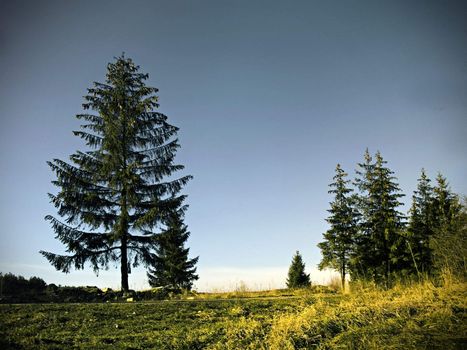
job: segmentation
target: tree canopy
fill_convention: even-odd
[[[108,64],[105,83],[96,82],[88,90],[83,107],[89,113],[77,114],[77,118],[84,122],[79,131],[74,131],[74,135],[84,140],[88,150],[74,152],[70,157],[70,163],[56,158],[48,163],[57,177],[52,183],[59,188],[58,194],[49,194],[51,201],[57,209],[60,220],[51,215],[45,216],[55,231],[56,237],[66,246],[67,256],[44,251],[40,251],[55,268],[67,273],[72,268],[83,269],[88,262],[97,271],[108,268],[110,262],[119,262],[121,270],[121,288],[128,292],[128,275],[133,267],[143,264],[148,267],[153,261],[152,251],[157,243],[155,239],[162,223],[175,211],[185,211],[185,195],[179,194],[184,185],[192,178],[188,175],[176,178],[172,175],[185,167],[174,163],[179,143],[176,137],[178,128],[168,123],[166,115],[156,111],[158,106],[157,88],[146,86],[148,75],[141,73],[132,60],[123,56]]]
[[[322,254],[322,259],[319,265],[320,270],[329,267],[333,268],[340,272],[342,288],[345,289],[345,279],[350,269],[351,259],[353,254],[354,242],[357,237],[358,231],[358,224],[359,214],[355,206],[355,196],[352,196],[353,189],[347,186],[351,181],[346,179],[347,175],[338,163],[333,178],[334,182],[329,185],[331,188],[328,192],[334,195],[334,199],[330,204],[328,211],[331,215],[325,220],[330,224],[330,228],[323,234],[324,241],[318,244]]]
[[[438,276],[444,271],[464,277],[467,273],[465,260],[466,252],[466,207],[456,194],[452,193],[444,176],[438,174],[434,187],[423,168],[412,198],[412,204],[408,214],[408,222],[400,210],[402,194],[393,171],[386,166],[387,163],[379,151],[372,157],[367,149],[364,155],[364,161],[358,164],[354,185],[357,193],[352,195],[353,189],[347,186],[346,174],[338,163],[330,192],[334,196],[327,221],[331,227],[323,234],[324,241],[318,244],[323,255],[318,268],[330,267],[340,272],[343,284],[346,273],[350,274],[352,280],[371,280],[382,286],[391,287],[393,279],[403,279],[415,276]]]

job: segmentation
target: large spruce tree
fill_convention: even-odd
[[[368,152],[366,152],[362,171],[357,172],[361,176],[356,182],[361,192],[361,208],[363,215],[358,253],[356,257],[361,270],[368,274],[375,281],[388,287],[390,283],[390,276],[397,270],[398,260],[404,250],[401,232],[404,226],[402,213],[397,210],[402,203],[398,201],[403,195],[400,190],[392,171],[385,166],[386,162],[378,151],[375,156],[375,162],[371,164],[371,159]]]
[[[341,278],[342,289],[345,289],[345,282],[346,276],[349,272],[351,260],[354,248],[354,244],[358,231],[358,220],[359,214],[355,207],[355,199],[352,195],[353,190],[347,186],[350,180],[346,180],[347,175],[338,163],[335,170],[336,174],[333,178],[334,182],[329,185],[332,188],[328,192],[334,195],[334,199],[330,204],[331,208],[328,211],[330,215],[327,220],[331,227],[323,235],[324,241],[317,245],[321,250],[323,257],[319,265],[320,270],[329,267],[339,271]]]
[[[189,249],[184,246],[190,234],[187,230],[187,226],[183,222],[180,212],[175,212],[166,219],[166,228],[162,233],[157,236],[157,247],[154,256],[154,262],[150,268],[148,274],[149,284],[154,287],[168,287],[178,291],[183,289],[187,290],[191,290],[193,281],[198,279],[195,266],[199,258],[188,259]]]
[[[78,114],[77,118],[86,122],[74,134],[82,138],[88,147],[87,151],[78,151],[70,156],[71,163],[56,159],[48,163],[58,178],[52,183],[60,189],[58,193],[49,195],[63,221],[49,215],[45,219],[50,221],[58,239],[66,246],[67,256],[40,251],[55,268],[67,273],[72,268],[83,269],[88,262],[96,272],[115,261],[120,263],[121,273],[121,287],[124,292],[128,292],[128,274],[131,270],[131,266],[150,265],[153,261],[152,251],[155,247],[157,231],[160,223],[172,212],[182,206],[185,196],[178,194],[191,177],[169,178],[174,172],[181,170],[183,166],[174,164],[174,159],[179,143],[175,137],[178,129],[168,123],[165,115],[154,110],[158,107],[157,88],[146,86],[148,75],[141,73],[132,60],[123,56],[108,64],[105,84],[96,82],[85,97],[84,109],[91,113]]]

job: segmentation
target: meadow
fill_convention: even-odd
[[[465,349],[467,345],[467,319],[466,315],[467,283],[449,282],[437,287],[429,281],[406,286],[397,286],[387,291],[379,290],[373,286],[355,285],[349,294],[334,293],[325,288],[258,292],[204,293],[183,296],[176,300],[93,303],[0,304],[0,349],[248,349],[460,349]]]

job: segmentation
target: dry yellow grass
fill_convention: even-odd
[[[398,286],[388,291],[373,290],[359,291],[344,297],[338,305],[332,305],[319,299],[299,313],[280,316],[274,321],[267,338],[268,348],[285,350],[290,349],[332,349],[336,348],[353,349],[428,349],[442,347],[446,349],[461,349],[467,345],[466,290],[467,285],[463,283],[454,283],[436,288],[430,281],[409,286]]]
[[[442,286],[436,286],[428,281],[408,285],[399,285],[388,291],[380,290],[370,285],[356,285],[349,294],[332,296],[328,294],[317,294],[305,296],[308,300],[299,311],[275,315],[272,322],[262,323],[259,319],[251,320],[245,317],[228,325],[226,337],[227,341],[221,345],[223,349],[258,349],[281,350],[304,349],[461,349],[467,348],[467,284],[450,280]]]

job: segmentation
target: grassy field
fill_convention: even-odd
[[[47,304],[0,305],[0,349],[71,349],[75,348],[96,349],[296,349],[467,349],[466,283],[455,283],[441,287],[434,287],[430,282],[409,287],[398,287],[386,292],[373,289],[356,289],[350,294],[315,293],[317,291],[283,291],[204,294],[196,295],[194,300],[179,300],[125,303]]]

